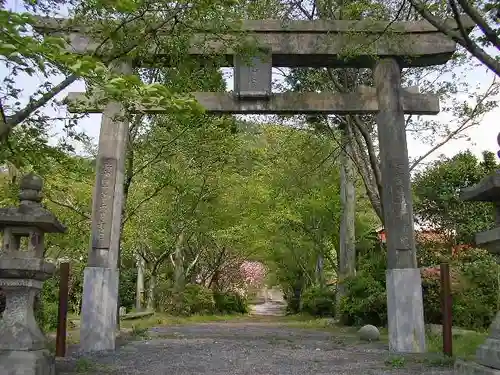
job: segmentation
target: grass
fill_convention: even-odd
[[[486,340],[488,334],[485,332],[471,332],[458,335],[453,335],[452,345],[453,353],[453,357],[468,360],[473,360],[478,346]],[[442,352],[443,343],[441,335],[429,334],[427,336],[427,344],[429,352],[440,353]]]

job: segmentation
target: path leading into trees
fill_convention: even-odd
[[[341,333],[326,332],[316,329],[293,328],[273,317],[265,319],[256,318],[245,321],[207,323],[178,326],[163,326],[151,329],[143,339],[126,343],[113,353],[103,353],[80,358],[76,354],[59,363],[59,375],[79,374],[92,375],[130,375],[134,374],[177,375],[330,375],[394,375],[408,374],[449,375],[453,374],[452,368],[434,367],[429,360],[419,357],[409,357],[403,361],[400,357],[391,357],[385,345],[381,343],[360,343],[352,336]]]

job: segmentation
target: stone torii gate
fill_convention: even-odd
[[[243,22],[242,31],[249,35],[268,55],[254,57],[248,65],[226,46],[216,44],[215,50],[225,56],[229,66],[235,66],[235,93],[194,93],[195,98],[211,113],[270,114],[377,114],[377,120],[383,190],[382,196],[387,244],[388,260],[386,277],[390,350],[398,352],[422,352],[426,350],[420,273],[416,261],[409,165],[406,139],[404,114],[437,114],[439,110],[438,98],[428,94],[420,94],[413,89],[401,89],[401,68],[445,64],[456,50],[455,43],[426,22],[326,21],[297,21],[257,20]],[[69,93],[68,100],[70,111],[103,113],[99,142],[95,191],[93,201],[91,245],[88,264],[84,274],[81,334],[81,348],[85,351],[114,349],[118,285],[118,266],[121,214],[123,202],[124,163],[128,125],[124,117],[125,109],[120,102],[104,102],[97,96],[89,98],[83,93]],[[375,88],[363,87],[352,93],[289,93],[273,94],[271,90],[271,67],[341,67],[372,68]],[[73,27],[66,31],[72,50],[82,54],[91,53],[97,44],[81,29]],[[61,31],[61,20],[45,19],[37,30],[46,33]],[[169,52],[153,49],[150,55],[135,63],[144,66],[156,60],[160,63]],[[139,113],[166,113],[168,108],[138,105],[128,111]],[[114,62],[113,67],[123,73],[132,73],[131,62]],[[189,51],[191,55],[203,57],[206,52],[194,45]],[[346,47],[356,52],[352,57],[345,56]],[[472,28],[470,23],[466,18],[463,23],[468,31]],[[449,27],[458,29],[453,20],[447,20]]]

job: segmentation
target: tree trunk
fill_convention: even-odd
[[[143,301],[144,295],[144,278],[145,262],[143,258],[139,255],[137,255],[137,271],[136,294],[136,310],[140,311],[142,308]]]
[[[174,256],[174,292],[177,293],[182,291],[184,287],[185,280],[184,263],[184,256],[183,247],[184,237],[184,233],[182,230],[178,237],[176,244]]]
[[[151,311],[154,311],[156,303],[155,296],[156,283],[157,277],[156,272],[154,269],[149,280],[148,290],[147,309]]]
[[[352,138],[349,133],[352,129],[349,128],[350,124],[349,121],[342,132],[342,145],[343,149],[341,153],[341,208],[340,241],[338,262],[336,306],[337,316],[340,309],[340,303],[342,298],[347,293],[343,284],[345,278],[351,276],[355,273],[356,265],[355,232],[355,179],[353,157],[353,150],[351,146],[351,142]]]
[[[323,275],[324,267],[324,258],[322,254],[319,254],[317,258],[316,265],[316,283],[322,287],[324,286],[324,279]]]

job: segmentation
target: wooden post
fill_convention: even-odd
[[[64,357],[66,352],[66,335],[67,323],[68,301],[69,282],[70,266],[69,262],[62,262],[60,265],[60,274],[59,295],[58,318],[58,323],[56,337],[56,357]]]
[[[452,299],[451,290],[450,269],[448,263],[442,263],[440,266],[441,296],[442,318],[443,352],[444,354],[451,357],[452,355]]]

